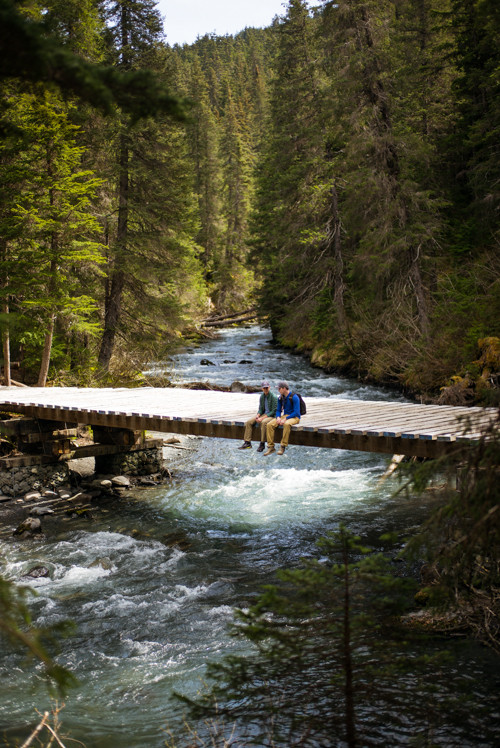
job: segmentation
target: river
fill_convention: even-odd
[[[206,663],[244,646],[227,634],[234,606],[243,607],[253,601],[261,585],[274,581],[277,569],[297,565],[302,557],[316,554],[315,540],[342,523],[376,547],[380,534],[393,531],[407,538],[427,516],[435,499],[431,493],[426,497],[394,498],[391,480],[378,485],[388,463],[388,455],[289,446],[286,455],[265,457],[254,450],[238,451],[236,441],[192,437],[187,442],[188,449],[174,453],[173,480],[157,488],[133,489],[125,498],[96,506],[93,520],[69,518],[46,529],[46,540],[27,543],[0,541],[3,574],[15,580],[39,563],[50,569],[50,577],[32,581],[38,595],[31,606],[36,625],[48,625],[67,619],[75,621],[76,633],[61,643],[60,662],[70,668],[79,679],[79,686],[71,690],[61,715],[64,731],[90,748],[156,748],[164,745],[166,725],[178,732],[180,708],[171,697],[174,690],[192,696],[200,689]],[[176,381],[207,381],[227,385],[236,380],[257,386],[264,377],[274,384],[283,377],[302,395],[369,400],[403,400],[401,395],[321,372],[301,357],[272,346],[268,330],[258,327],[223,330],[219,339],[185,349],[168,362],[151,367],[151,371],[166,370]],[[456,659],[440,677],[443,682],[441,705],[432,718],[432,742],[412,742],[422,728],[407,714],[385,714],[373,745],[492,746],[500,744],[500,722],[491,700],[498,685],[498,658],[474,643],[459,640],[436,645],[453,649]],[[51,707],[38,671],[26,666],[21,655],[0,652],[0,734],[10,746],[37,721],[36,711]],[[457,717],[456,702],[465,688],[473,698]],[[331,746],[342,745],[333,736]],[[445,705],[455,698],[453,709]],[[200,364],[206,358],[214,365]]]

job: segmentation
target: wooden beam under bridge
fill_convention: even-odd
[[[242,440],[244,422],[257,412],[258,394],[218,392],[177,388],[30,388],[24,389],[0,387],[0,410],[60,422],[76,422],[97,427],[143,430]],[[495,408],[437,406],[397,402],[369,401],[306,397],[307,413],[293,429],[289,444],[434,458],[453,452],[458,443],[475,443],[496,419],[497,412]]]

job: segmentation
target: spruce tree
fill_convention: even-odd
[[[224,252],[217,270],[219,290],[218,306],[223,310],[241,309],[246,296],[244,265],[246,259],[248,235],[248,218],[251,193],[251,179],[253,164],[253,157],[248,134],[245,130],[245,118],[242,111],[238,111],[230,90],[226,95],[226,102],[221,143],[221,160],[224,179],[222,211],[225,225]],[[228,304],[228,298],[233,302]]]
[[[225,738],[224,728],[232,732],[242,744],[269,746],[314,746],[346,743],[350,748],[372,744],[366,706],[376,704],[377,715],[385,699],[393,700],[392,689],[386,687],[404,667],[402,657],[396,662],[390,642],[397,638],[394,617],[411,605],[412,581],[394,576],[387,558],[360,545],[360,539],[341,526],[338,531],[317,542],[322,560],[308,559],[297,569],[280,571],[278,584],[266,586],[255,603],[247,609],[239,611],[232,633],[252,646],[246,655],[230,655],[209,667],[211,686],[203,697],[195,701],[184,699],[190,706],[193,718],[215,718]],[[401,685],[400,701],[407,699],[410,688]]]
[[[109,172],[109,180],[114,192],[110,205],[104,205],[107,243],[107,277],[104,300],[104,328],[97,362],[103,370],[108,371],[117,333],[127,337],[126,328],[131,326],[131,337],[137,339],[133,311],[139,303],[149,324],[141,326],[141,335],[152,344],[172,337],[175,322],[180,325],[186,312],[186,302],[191,305],[191,313],[199,307],[203,295],[192,236],[195,232],[192,194],[191,171],[187,168],[184,133],[166,119],[132,124],[126,115],[122,115],[117,126],[110,123],[107,138],[115,153],[115,161]],[[121,0],[104,4],[108,26],[109,56],[122,71],[150,68],[169,81],[161,18],[154,2],[150,0]],[[183,293],[188,283],[193,293]],[[151,330],[151,335],[144,334],[146,329]]]
[[[195,102],[190,123],[188,127],[188,140],[190,155],[194,167],[195,183],[195,191],[197,196],[200,226],[196,241],[203,249],[201,256],[205,277],[209,284],[213,283],[213,273],[221,259],[221,250],[223,241],[221,207],[221,171],[219,157],[219,135],[218,120],[210,105],[208,87],[198,55],[190,65],[190,76],[188,92],[189,97]]]
[[[256,164],[265,134],[263,117],[265,112],[268,49],[265,44],[266,34],[259,30],[247,30],[234,37],[203,36],[192,47],[174,48],[177,91],[194,101],[188,132],[199,209],[200,229],[196,239],[204,249],[201,257],[211,299],[216,306],[226,310],[239,309],[249,302],[254,284],[253,264],[248,259],[250,240],[249,216],[253,199]]]
[[[493,236],[497,235],[499,225],[500,183],[498,144],[500,137],[500,84],[499,80],[500,56],[498,41],[500,30],[500,13],[496,0],[451,0],[451,21],[456,41],[454,60],[459,70],[454,88],[458,113],[457,136],[450,141],[455,153],[459,155],[458,162],[455,154],[455,177],[461,189],[461,196],[466,198],[466,209],[459,218],[471,227],[470,237],[473,243],[479,245],[481,241],[490,243]]]
[[[71,107],[54,94],[41,90],[32,95],[22,94],[12,105],[11,118],[16,127],[23,132],[28,145],[17,156],[16,203],[10,207],[10,220],[16,232],[6,247],[10,260],[15,261],[16,269],[11,273],[8,290],[18,301],[18,310],[31,320],[30,327],[38,329],[43,340],[37,386],[46,386],[55,327],[58,319],[64,320],[65,325],[96,332],[97,323],[95,302],[86,294],[79,277],[79,268],[84,268],[87,274],[102,260],[101,245],[96,240],[99,227],[91,210],[91,203],[100,182],[90,171],[81,168],[82,148],[77,145],[78,127],[71,123],[69,113]]]
[[[58,37],[48,33],[48,26],[40,21],[40,8],[30,3],[25,6],[15,0],[2,0],[0,7],[0,45],[3,53],[0,59],[0,80],[19,79],[27,82],[40,83],[56,88],[65,95],[73,96],[98,108],[107,114],[114,114],[118,106],[136,119],[162,113],[181,119],[186,118],[183,104],[163,86],[156,75],[148,70],[134,70],[124,73],[109,65],[96,65],[64,45]],[[89,19],[94,17],[93,6],[89,6],[86,1],[81,7],[86,16],[83,30],[80,23],[78,37],[88,39]],[[0,129],[8,128],[8,121],[0,119]],[[53,29],[54,17],[49,13],[50,22]],[[71,3],[70,10],[80,7]]]
[[[253,225],[255,256],[259,261],[264,279],[262,298],[262,309],[271,315],[271,324],[282,342],[291,340],[293,330],[304,329],[298,319],[304,319],[317,289],[321,288],[324,269],[319,260],[321,253],[319,246],[324,238],[321,226],[325,203],[325,163],[323,159],[323,135],[321,125],[321,96],[315,64],[315,42],[306,3],[299,0],[290,0],[285,19],[276,27],[277,45],[269,106],[268,138],[258,170],[256,209]]]

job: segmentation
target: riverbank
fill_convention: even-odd
[[[71,460],[63,464],[67,469],[66,480],[61,479],[58,485],[51,481],[23,493],[9,496],[0,494],[0,538],[6,540],[14,538],[16,531],[28,517],[37,517],[40,522],[24,535],[18,533],[17,540],[30,539],[43,533],[43,527],[48,521],[53,529],[59,520],[67,523],[68,519],[92,518],[92,510],[98,501],[116,499],[133,489],[156,488],[165,482],[171,480],[178,460],[185,456],[185,453],[199,437],[154,432],[154,439],[163,439],[162,458],[163,463],[161,471],[148,475],[124,475],[100,474],[95,472],[95,458],[86,458]]]
[[[355,350],[343,343],[332,344],[327,341],[316,343],[308,336],[299,339],[297,333],[284,337],[270,327],[272,342],[276,346],[293,354],[302,356],[314,366],[328,374],[356,379],[359,383],[377,387],[383,387],[398,393],[412,401],[424,404],[495,407],[500,405],[500,338],[488,336],[477,341],[477,358],[458,370],[431,381],[424,373],[427,365],[423,357],[421,363],[415,362],[401,361],[399,371],[389,366],[385,368],[379,364],[373,367],[365,357],[362,350]],[[201,386],[210,387],[209,383],[193,382],[192,386]],[[204,339],[200,334],[197,342],[203,345]],[[234,329],[241,325],[230,325]],[[211,366],[209,360],[206,365]]]
[[[472,361],[459,371],[453,372],[437,382],[429,389],[429,381],[422,372],[401,366],[399,372],[379,367],[371,367],[360,351],[356,355],[344,344],[330,345],[326,343],[316,344],[306,339],[297,341],[294,337],[284,339],[273,336],[273,343],[297,354],[305,356],[313,366],[319,368],[327,373],[356,378],[359,382],[393,389],[411,400],[425,404],[433,404],[459,406],[475,405],[493,407],[500,406],[500,338],[489,337],[478,340],[477,351],[477,359]],[[425,368],[425,360],[420,363]]]

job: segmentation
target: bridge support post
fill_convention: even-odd
[[[70,473],[67,464],[58,459],[70,449],[70,440],[76,436],[76,424],[52,421],[44,419],[22,418],[8,418],[0,420],[1,451],[0,456],[0,495],[9,496],[19,496],[33,490],[44,488],[54,488],[68,482]]]
[[[146,448],[112,454],[95,456],[95,469],[97,473],[104,474],[120,474],[137,475],[142,476],[161,472],[163,468],[163,451],[161,446],[148,446],[148,441],[158,444],[158,440],[145,440]]]
[[[112,427],[98,426],[92,426],[94,441],[102,445],[113,445],[117,448],[113,453],[95,454],[95,468],[97,473],[111,474],[146,475],[161,472],[163,465],[162,440],[147,439],[144,431]]]
[[[96,472],[107,474],[147,475],[161,472],[163,468],[163,441],[159,439],[147,439],[144,431],[92,425],[94,443],[81,444],[77,434],[77,424],[26,417],[11,417],[0,421],[0,496],[20,496],[34,490],[53,488],[68,483],[70,475],[68,460],[94,456]]]

